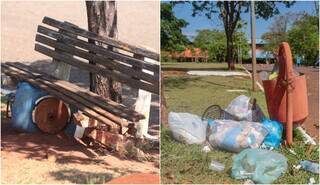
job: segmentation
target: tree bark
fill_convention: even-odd
[[[227,40],[227,51],[226,60],[228,64],[228,69],[231,70],[235,70],[234,62],[233,57],[233,37],[235,28],[240,16],[240,7],[239,3],[240,2],[236,3],[232,1],[230,2],[228,1],[224,1],[223,4],[220,5],[220,10],[224,25],[225,32]]]
[[[117,10],[115,1],[86,1],[87,14],[88,24],[88,30],[102,36],[109,37],[117,38]],[[90,91],[96,92],[96,93],[105,98],[110,99],[117,102],[122,102],[122,87],[121,83],[117,82],[112,79],[90,73]],[[109,46],[109,47],[99,42],[89,39],[89,42],[98,45],[105,47],[113,51],[113,48]],[[95,65],[100,65],[90,61],[89,62],[90,64]]]
[[[227,36],[227,55],[226,57],[228,65],[228,69],[231,70],[235,70],[234,62],[233,57],[233,33],[230,33],[230,32],[226,34]]]

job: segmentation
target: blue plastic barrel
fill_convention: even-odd
[[[33,123],[32,118],[32,112],[35,106],[35,104],[36,100],[43,96],[47,95],[47,93],[39,89],[34,87],[28,83],[26,82],[20,82],[17,86],[16,94],[14,102],[12,106],[12,126],[17,130],[23,132],[35,132],[39,131],[38,127]]]

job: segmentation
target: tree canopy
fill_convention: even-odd
[[[197,31],[198,33],[193,42],[194,46],[202,49],[203,50],[208,50],[209,56],[208,60],[210,61],[217,62],[225,62],[226,52],[226,36],[224,32],[219,30],[213,30],[205,29],[203,30],[199,30]],[[242,57],[246,58],[248,56],[249,46],[246,38],[244,33],[242,32],[237,32],[235,35],[234,42],[235,48],[241,48]],[[239,54],[238,49],[237,52],[234,52],[233,58],[236,58]]]
[[[263,34],[262,39],[267,42],[263,50],[273,52],[279,47],[280,42],[289,42],[294,58],[298,56],[302,57],[302,63],[306,65],[313,65],[317,60],[319,49],[318,40],[319,42],[319,28],[318,30],[319,22],[319,16],[312,16],[305,13],[290,13],[275,17],[272,24],[269,29],[269,31]]]
[[[179,51],[183,50],[185,45],[189,43],[189,42],[186,36],[182,34],[182,30],[180,30],[188,25],[188,24],[185,20],[176,18],[173,11],[174,4],[176,3],[167,2],[165,3],[161,3],[161,49],[163,50],[170,51],[179,50]]]
[[[283,15],[276,16],[274,17],[270,27],[269,26],[268,32],[266,32],[262,35],[262,39],[266,42],[266,44],[263,49],[267,52],[275,52],[278,48],[280,43],[288,40],[287,31],[288,33],[289,28],[292,24],[292,23],[300,18],[305,14],[303,13],[292,13],[290,12]]]
[[[317,16],[305,15],[303,18],[294,22],[293,26],[288,32],[288,40],[294,56],[301,56],[302,58],[302,63],[306,65],[313,65],[318,59],[319,55],[319,17]]]
[[[208,19],[212,19],[216,16],[222,20],[227,40],[226,39],[227,46],[226,50],[227,54],[226,59],[228,63],[228,69],[235,69],[233,59],[234,48],[233,37],[234,34],[239,21],[241,20],[241,14],[249,12],[250,2],[248,1],[192,1],[193,9],[193,16],[198,15],[205,15]],[[290,7],[295,1],[256,1],[255,11],[257,18],[267,19],[275,15],[281,13],[276,5],[282,3],[287,7]]]

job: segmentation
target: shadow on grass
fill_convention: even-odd
[[[164,83],[164,87],[167,89],[176,88],[180,89],[184,89],[188,87],[188,85],[187,84],[191,82],[196,82],[202,79],[199,77],[168,77],[170,78],[165,78]]]
[[[50,176],[51,174],[55,179],[63,181],[69,181],[73,183],[80,184],[102,184],[106,182],[111,180],[113,177],[111,174],[107,173],[98,173],[82,171],[74,169],[70,170],[63,170],[52,172],[50,172]]]

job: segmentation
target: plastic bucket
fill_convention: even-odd
[[[286,113],[287,109],[287,105],[286,103],[287,97],[286,93],[287,87],[283,84],[286,79],[286,73],[289,72],[292,74],[292,94],[293,100],[292,104],[293,118],[293,124],[302,124],[308,116],[308,108],[307,89],[305,75],[301,74],[299,76],[295,76],[293,73],[291,53],[289,45],[285,43],[280,46],[279,57],[279,74],[277,79],[269,80],[263,80],[263,86],[265,91],[265,95],[267,103],[268,112],[271,120],[276,120],[282,123],[286,123],[287,121]]]
[[[286,94],[285,92],[286,88],[277,83],[277,79],[274,80],[267,80],[263,81],[263,86],[265,91],[265,95],[267,102],[268,112],[271,120],[276,120],[283,123],[287,122],[286,113]],[[300,76],[296,77],[294,82],[296,87],[293,91],[293,122],[297,124],[301,124],[305,120],[308,115],[307,89],[305,75]]]

